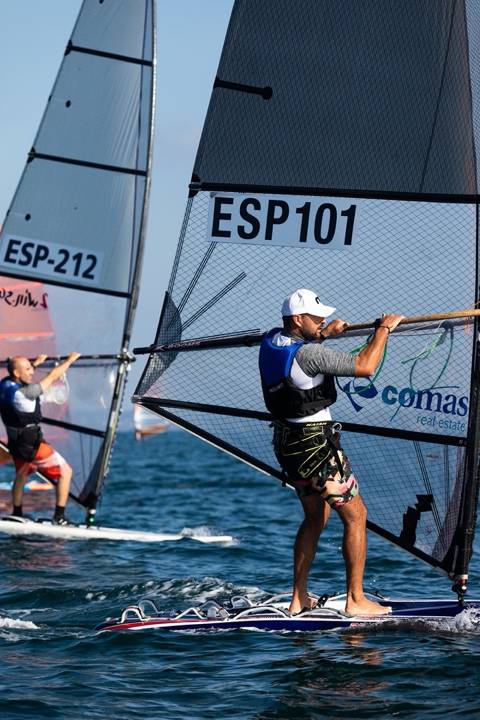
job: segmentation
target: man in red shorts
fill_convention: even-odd
[[[17,356],[8,359],[7,367],[9,375],[0,381],[0,414],[7,431],[9,449],[15,463],[16,476],[13,488],[13,516],[22,517],[23,488],[30,474],[37,471],[54,482],[56,490],[56,505],[53,521],[59,525],[68,524],[64,514],[69,492],[72,469],[60,454],[44,441],[40,426],[41,418],[40,396],[81,356],[76,351],[68,355],[67,359],[52,370],[39,383],[31,383],[35,369],[44,362],[47,356],[39,355],[32,364],[27,357]]]

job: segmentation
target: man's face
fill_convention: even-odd
[[[325,327],[325,319],[324,317],[307,314],[297,315],[298,321],[298,325],[302,335],[307,340],[319,340],[322,328]]]
[[[31,383],[34,372],[34,368],[30,362],[27,358],[18,358],[15,363],[14,371],[13,372],[14,376],[24,383],[29,384]]]

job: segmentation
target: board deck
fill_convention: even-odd
[[[148,598],[125,609],[119,618],[109,618],[95,628],[97,632],[154,630],[175,631],[200,631],[249,629],[280,632],[291,631],[314,632],[352,628],[370,627],[381,624],[397,624],[403,622],[426,622],[447,618],[454,618],[470,608],[480,608],[480,600],[473,600],[463,604],[454,599],[392,599],[370,596],[382,605],[392,607],[392,614],[373,616],[349,616],[344,613],[346,595],[338,595],[327,598],[320,607],[294,615],[288,612],[289,597],[283,596],[274,596],[261,605],[254,605],[244,596],[233,597],[230,602],[222,606],[212,600],[199,607],[192,607],[182,612],[168,616],[160,611],[153,600]]]
[[[50,520],[33,520],[25,518],[15,518],[10,516],[0,518],[0,533],[13,536],[59,539],[66,540],[102,540],[142,542],[146,543],[171,542],[187,539],[194,540],[206,544],[230,544],[235,540],[229,535],[212,535],[195,533],[191,530],[185,529],[178,533],[159,533],[135,531],[126,529],[98,526],[72,525],[62,526],[53,524]]]

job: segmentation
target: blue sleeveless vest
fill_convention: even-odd
[[[0,414],[7,431],[9,449],[13,457],[28,461],[32,461],[43,438],[40,426],[38,424],[42,419],[40,403],[40,397],[36,398],[34,410],[30,412],[22,411],[16,408],[13,403],[16,391],[22,388],[22,384],[7,376],[0,381]]]
[[[38,424],[42,418],[40,406],[40,398],[36,398],[34,411],[30,412],[22,411],[16,408],[13,403],[16,391],[22,388],[22,383],[18,382],[7,376],[0,381],[0,412],[2,420],[6,427],[22,428],[30,424]]]
[[[273,338],[278,332],[282,332],[282,328],[275,328],[266,334],[260,346],[259,365],[264,399],[267,409],[276,417],[281,419],[289,417],[294,418],[306,417],[312,415],[329,406],[335,402],[337,395],[333,376],[325,375],[322,383],[315,387],[307,389],[298,388],[291,379],[290,374],[295,355],[306,342],[299,340],[285,346],[278,346],[272,343]]]

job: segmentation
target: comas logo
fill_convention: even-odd
[[[409,387],[399,388],[393,385],[387,385],[380,391],[372,382],[362,386],[357,380],[350,380],[346,383],[337,387],[346,395],[355,411],[360,412],[371,399],[378,398],[385,405],[390,406],[395,414],[402,408],[462,417],[468,414],[468,397],[464,395],[460,396],[448,391],[458,388],[448,386],[418,390]]]
[[[429,338],[426,346],[421,345],[421,350],[414,352],[408,357],[398,359],[399,364],[397,372],[406,372],[400,386],[389,384],[380,389],[377,385],[386,355],[386,349],[378,370],[371,380],[367,378],[355,378],[344,383],[337,378],[337,388],[346,395],[354,410],[358,413],[374,399],[391,409],[391,421],[400,413],[415,411],[416,415],[412,422],[422,426],[463,431],[465,423],[461,419],[468,415],[469,396],[461,394],[460,386],[443,384],[454,348],[454,323],[443,321],[433,332]],[[365,344],[351,352],[361,351]]]
[[[382,403],[392,406],[398,405],[403,408],[412,408],[416,410],[427,411],[464,417],[468,411],[468,396],[458,396],[452,393],[444,393],[450,389],[449,387],[433,388],[426,390],[415,390],[411,388],[405,388],[399,389],[392,385],[388,385],[383,390],[381,394]]]

